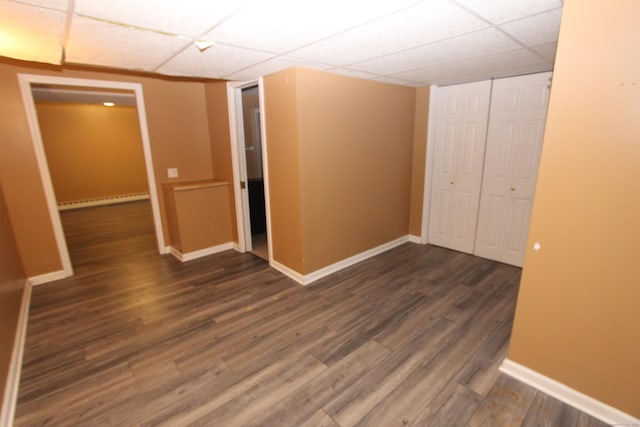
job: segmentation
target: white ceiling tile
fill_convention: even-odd
[[[66,11],[68,8],[68,0],[9,0],[19,3],[37,6],[50,9],[61,11]]]
[[[294,58],[279,56],[241,70],[228,75],[223,76],[223,78],[231,80],[252,80],[262,76],[268,75],[281,70],[296,66],[313,69],[324,70],[330,67],[324,64],[320,64]]]
[[[372,79],[377,81],[398,85],[414,87],[421,86],[423,85],[419,82],[416,82],[412,81],[389,77],[373,77]]]
[[[265,61],[273,56],[263,52],[217,44],[202,52],[194,46],[189,47],[158,69],[158,72],[171,75],[194,76],[198,76],[214,78],[221,78],[239,71],[248,67]]]
[[[139,70],[152,71],[169,58],[186,46],[190,42],[180,38],[108,23],[78,16],[74,16],[68,44],[65,52],[67,61],[72,63],[89,64]]]
[[[348,68],[380,74],[393,74],[404,71],[432,66],[445,63],[464,60],[473,57],[486,55],[518,48],[518,44],[493,28],[489,28],[480,31],[433,43],[349,66]]]
[[[520,48],[511,51],[499,53],[452,63],[399,73],[392,76],[397,78],[434,84],[448,84],[496,77],[550,70],[553,66],[552,61],[545,61],[527,49]]]
[[[23,4],[4,1],[0,3],[0,14],[2,23],[0,29],[0,55],[16,59],[55,64],[60,64],[62,59],[62,41],[66,19],[66,13],[60,11],[32,6]]]
[[[557,42],[561,16],[561,9],[555,9],[555,10],[543,13],[526,18],[514,21],[502,25],[499,27],[523,43],[530,46],[553,42]]]
[[[362,61],[431,42],[488,27],[486,23],[445,0],[434,0],[421,3],[380,19],[292,52],[292,56],[315,60],[340,66]]]
[[[357,78],[366,79],[372,79],[376,77],[381,77],[375,74],[344,68],[332,68],[326,71],[333,73]]]
[[[269,2],[259,1],[243,9],[222,23],[204,37],[221,43],[267,51],[280,54],[351,28],[397,10],[416,2],[416,0],[400,0],[391,2],[387,0],[327,0],[314,2],[295,0],[277,0]]]
[[[239,8],[246,1],[240,0],[183,0],[178,3],[174,0],[76,0],[75,7],[75,14],[94,17],[110,21],[174,34],[190,36],[195,38],[208,31],[216,24]]]
[[[533,46],[532,45],[532,49],[541,55],[545,58],[554,61],[557,48],[557,42],[551,42],[539,45]]]
[[[488,20],[498,24],[546,11],[562,7],[562,0],[452,0],[461,5],[469,9]]]

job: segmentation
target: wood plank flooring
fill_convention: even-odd
[[[185,263],[156,254],[154,231],[147,201],[64,212],[62,217],[76,276],[33,289],[15,426],[47,425],[76,426],[449,426],[550,426],[601,427],[602,423],[498,372],[498,367],[507,351],[520,273],[520,269],[436,247],[407,244],[328,277],[306,289],[280,274],[256,256],[230,251]]]

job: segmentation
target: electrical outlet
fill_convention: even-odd
[[[177,168],[168,168],[167,171],[168,178],[176,178],[179,176]]]

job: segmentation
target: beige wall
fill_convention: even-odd
[[[415,89],[351,78],[317,71],[296,68],[265,77],[265,107],[272,222],[272,238],[275,260],[300,273],[307,274],[408,234],[416,94]]]
[[[184,254],[207,249],[216,246],[229,243],[232,239],[229,203],[228,188],[228,183],[214,183],[210,181],[200,181],[189,183],[163,186],[167,203],[167,212],[171,246]]]
[[[49,103],[40,102],[36,104],[39,124],[55,194],[58,203],[88,200],[112,196],[144,193],[148,191],[147,177],[139,125],[137,108],[129,106],[106,107],[101,105]]]
[[[235,199],[235,195],[233,183],[233,174],[230,139],[228,107],[227,90],[225,82],[211,82],[205,84],[205,91],[208,119],[210,138],[211,154],[214,178],[229,183],[229,203],[231,215],[232,232],[233,240],[238,243],[236,220]]]
[[[640,417],[640,267],[639,258],[640,226],[640,57],[637,52],[640,39],[637,27],[640,20],[640,1],[622,0],[616,2],[565,0],[542,156],[528,244],[510,349],[509,358],[570,387],[636,417]],[[541,250],[535,254],[531,249],[533,242],[540,242]]]
[[[304,252],[306,274],[408,234],[414,121],[415,89],[370,81],[305,69],[297,69],[298,117]]]
[[[415,113],[412,164],[411,195],[409,226],[409,234],[416,236],[421,236],[422,232],[423,204],[426,162],[429,100],[430,91],[429,87],[416,88]]]
[[[264,82],[265,108],[268,162],[271,227],[271,241],[274,260],[298,272],[304,272],[304,266],[300,166],[297,99],[297,69],[293,68],[265,77]]]
[[[26,280],[19,257],[3,195],[2,188],[0,188],[0,344],[0,402],[3,401],[5,389],[11,358],[21,304],[22,295],[24,291]]]
[[[5,195],[9,212],[14,221],[14,229],[18,247],[27,276],[32,276],[59,270],[61,266],[51,225],[22,101],[18,86],[17,73],[44,74],[65,77],[122,81],[142,84],[144,95],[155,174],[157,184],[174,181],[167,178],[166,171],[167,167],[178,167],[181,181],[213,178],[211,152],[204,83],[198,82],[131,74],[65,69],[5,59],[0,59],[0,91],[3,101],[0,105],[0,139],[3,143],[0,147],[0,175],[5,187]],[[167,234],[162,191],[158,190],[161,203],[164,230]]]

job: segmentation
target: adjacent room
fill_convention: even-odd
[[[60,0],[49,2],[5,0],[0,2],[0,333],[1,426],[61,425],[450,426],[577,426],[640,425],[640,295],[638,258],[640,186],[637,114],[640,110],[639,6],[635,1],[522,0],[501,2],[471,0],[335,1],[315,2],[284,0],[211,2]]]

